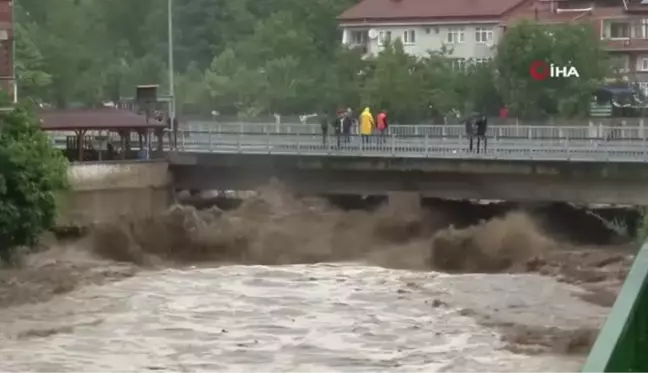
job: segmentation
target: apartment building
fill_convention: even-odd
[[[613,62],[617,75],[632,83],[636,83],[648,97],[648,0],[536,0],[535,2],[527,4],[508,15],[504,23],[511,23],[523,18],[536,20],[545,23],[582,22],[591,23],[594,27],[596,34],[613,57]]]
[[[13,78],[13,25],[12,8],[13,4],[11,0],[0,0],[0,89],[4,90],[13,95],[13,87],[14,83]]]
[[[386,40],[401,39],[406,52],[418,56],[425,56],[431,51],[448,50],[458,65],[471,61],[476,62],[485,61],[493,58],[496,52],[496,45],[503,35],[502,20],[532,0],[362,0],[338,17],[343,34],[343,43],[351,47],[360,49],[367,55],[375,55],[381,51]]]

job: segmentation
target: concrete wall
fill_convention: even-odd
[[[69,171],[70,190],[64,194],[59,196],[59,214],[57,220],[57,226],[64,227],[84,227],[99,223],[114,221],[124,217],[136,218],[141,217],[148,217],[166,209],[169,204],[171,181],[167,162],[130,162],[104,163],[84,163],[71,165]]]

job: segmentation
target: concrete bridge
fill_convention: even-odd
[[[644,139],[635,137],[610,140],[586,134],[578,138],[555,136],[523,138],[497,137],[489,138],[487,151],[479,154],[467,151],[468,141],[460,136],[403,136],[391,135],[381,140],[376,136],[366,145],[353,135],[350,143],[337,144],[337,137],[331,136],[323,144],[321,135],[306,131],[259,131],[252,127],[236,131],[229,130],[189,131],[182,133],[179,147],[167,155],[176,189],[253,189],[273,178],[281,180],[297,191],[305,193],[346,194],[383,194],[393,191],[415,192],[427,197],[473,199],[498,199],[516,201],[566,201],[578,203],[648,204],[648,148]]]
[[[260,131],[256,127],[237,131],[227,130],[183,131],[177,148],[169,150],[160,162],[135,162],[90,165],[82,164],[73,166],[71,177],[78,179],[82,168],[85,175],[92,175],[92,187],[79,181],[73,200],[64,214],[70,222],[83,219],[84,206],[102,205],[105,214],[124,216],[135,205],[139,215],[147,216],[166,207],[170,190],[252,190],[276,177],[296,191],[307,194],[348,194],[381,195],[396,191],[414,192],[422,196],[453,199],[491,199],[527,202],[561,201],[585,204],[648,204],[648,149],[645,139],[636,136],[622,137],[611,140],[591,135],[575,138],[557,136],[489,137],[487,152],[468,152],[468,140],[459,136],[404,136],[392,134],[382,139],[375,137],[365,144],[356,136],[338,146],[336,137],[330,136],[324,144],[321,136],[307,131]],[[110,195],[110,203],[100,196]]]

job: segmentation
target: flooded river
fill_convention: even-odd
[[[454,229],[444,214],[401,203],[378,211],[341,211],[319,202],[296,201],[277,191],[247,202],[232,212],[213,211],[199,212],[189,208],[173,207],[166,215],[150,220],[98,228],[89,238],[68,246],[60,245],[28,257],[22,268],[0,270],[0,371],[109,371],[228,371],[298,372],[402,371],[578,371],[599,328],[609,311],[610,301],[602,302],[602,295],[615,293],[631,259],[625,254],[607,250],[558,244],[543,234],[526,213],[516,212],[461,229]]]
[[[573,297],[578,288],[535,275],[446,275],[433,272],[414,272],[348,264],[273,266],[226,266],[218,268],[194,268],[146,272],[127,280],[101,286],[89,286],[45,303],[8,308],[0,311],[0,368],[4,371],[243,371],[316,371],[321,372],[386,371],[578,371],[584,357],[546,354],[534,356],[509,352],[497,329],[479,325],[474,317],[461,316],[466,308],[487,313],[496,318],[518,324],[577,328],[595,325],[608,311]]]

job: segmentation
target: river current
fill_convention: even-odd
[[[341,211],[320,201],[297,200],[274,186],[232,211],[203,211],[175,206],[158,218],[99,227],[87,239],[68,246],[61,244],[29,257],[22,268],[0,271],[0,370],[45,372],[206,371],[232,372],[487,371],[579,371],[593,338],[609,311],[609,305],[591,300],[604,293],[608,282],[615,284],[608,293],[614,295],[631,259],[625,253],[560,244],[545,236],[526,212],[515,212],[457,230],[445,212],[421,210],[418,200],[394,202],[376,211]]]
[[[578,371],[584,356],[516,354],[508,350],[497,330],[482,326],[460,311],[466,308],[485,312],[497,319],[530,325],[549,325],[572,328],[601,321],[608,310],[575,298],[578,288],[536,275],[449,275],[432,272],[393,270],[364,265],[345,263],[339,264],[297,265],[272,267],[235,265],[212,268],[191,268],[144,272],[130,279],[100,286],[89,286],[44,303],[0,309],[0,370],[5,371],[218,371],[311,371],[316,372],[386,371]]]

